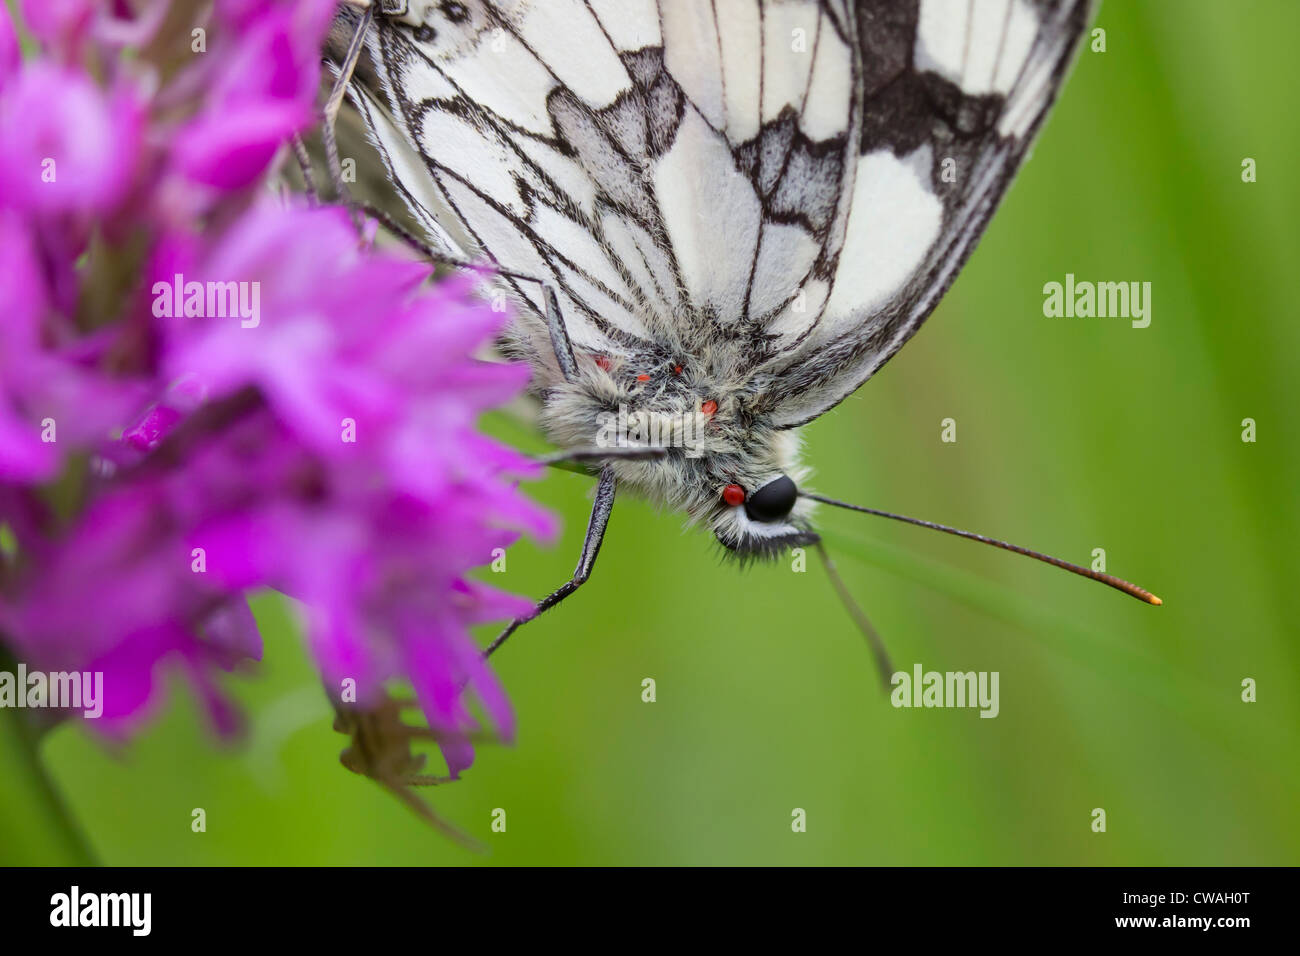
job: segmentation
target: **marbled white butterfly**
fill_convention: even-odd
[[[517,308],[504,351],[531,364],[543,427],[562,448],[598,448],[599,486],[575,577],[537,606],[538,614],[576,590],[591,573],[618,487],[632,489],[707,525],[726,549],[745,559],[819,543],[811,518],[816,501],[881,514],[803,491],[797,430],[856,390],[912,337],[950,285],[985,228],[1061,87],[1091,12],[1086,0],[351,0],[337,26],[352,42],[338,68],[387,167],[388,176],[440,259],[489,264]],[[903,518],[1049,561],[1157,604],[1158,598],[1120,579],[966,532]],[[666,447],[657,457],[622,455],[628,445]],[[860,612],[852,608],[886,668],[883,650]]]

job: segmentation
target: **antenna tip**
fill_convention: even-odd
[[[1160,598],[1154,595],[1150,595],[1148,603],[1149,603],[1155,606],[1160,606],[1164,603]]]

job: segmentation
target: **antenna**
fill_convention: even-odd
[[[1143,588],[1110,574],[1096,571],[1023,547],[975,533],[928,521],[848,503],[809,492],[801,492],[801,496],[832,506],[887,518],[946,533],[975,541],[1029,557],[1084,577],[1100,582],[1151,605],[1158,606],[1163,604],[1161,599]]]
[[[856,601],[853,599],[823,543],[817,539],[815,545],[823,561],[833,586],[842,603],[867,641],[875,658],[879,673],[886,690],[891,687],[891,679],[894,669],[887,650],[881,637]]]

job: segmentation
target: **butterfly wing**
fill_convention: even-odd
[[[465,2],[427,10],[420,28],[380,19],[367,38],[368,61],[352,91],[400,193],[430,235],[445,249],[553,283],[575,348],[610,353],[683,348],[708,324],[755,337],[756,356],[768,353],[764,328],[797,294],[818,264],[825,271],[843,237],[845,178],[855,153],[853,13],[845,3],[804,0],[574,0]],[[540,291],[531,283],[511,282],[538,360],[547,350]]]
[[[808,302],[801,303],[802,321],[793,315],[777,355],[764,361],[762,370],[774,383],[754,408],[777,428],[798,426],[825,412],[861,385],[913,335],[954,280],[996,208],[1056,96],[1090,16],[1091,0],[860,0],[856,5],[860,69],[857,88],[861,109],[845,238],[831,272],[818,275],[808,288]]]
[[[753,410],[778,427],[801,425],[860,386],[919,327],[966,259],[1051,103],[1087,18],[1086,0],[462,0],[427,5],[416,26],[379,19],[367,39],[368,63],[353,91],[392,176],[415,216],[445,249],[546,280],[555,288],[576,349],[611,354],[686,350],[710,336],[745,340],[746,373],[763,381]],[[516,336],[536,367],[558,377],[535,284],[509,282],[522,308]]]

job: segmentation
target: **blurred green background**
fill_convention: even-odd
[[[742,571],[719,563],[711,538],[636,500],[619,501],[593,581],[575,598],[522,631],[495,661],[519,712],[515,747],[485,747],[462,782],[424,793],[440,813],[488,845],[479,855],[450,844],[374,783],[343,770],[329,712],[284,601],[268,596],[257,604],[268,647],[252,676],[229,681],[251,718],[248,739],[228,749],[214,744],[190,701],[174,693],[149,731],[117,754],[74,726],[48,736],[43,757],[98,861],[123,864],[1300,864],[1297,548],[1300,532],[1296,376],[1300,329],[1295,303],[1300,126],[1293,116],[1300,6],[1290,0],[1228,4],[1220,0],[1121,2],[1102,7],[1107,52],[1084,52],[1034,153],[960,280],[918,337],[857,395],[805,431],[817,489],[834,496],[990,533],[1085,564],[1104,547],[1110,571],[1148,586],[1166,601],[1160,609],[1018,557],[857,514],[820,512],[842,571],[903,668],[1000,671],[1001,715],[988,721],[972,710],[895,710],[878,688],[872,662],[813,554],[803,575],[784,563]],[[565,579],[578,553],[592,481],[559,471],[532,490],[566,522],[557,548],[516,547],[495,583],[537,597]],[[1123,320],[1044,318],[1041,286],[1070,272],[1082,279],[1151,281],[1154,321],[1139,331]],[[13,807],[0,816],[0,862],[60,862],[74,854]],[[494,419],[496,434],[540,447],[506,418]],[[958,443],[940,443],[940,420],[956,419]],[[1242,158],[1258,161],[1258,183],[1241,182]],[[207,833],[190,832],[192,808],[207,810]],[[791,832],[792,809],[807,811],[807,833]],[[1258,702],[1241,702],[1241,681],[1257,681]],[[1106,809],[1107,833],[1091,832],[1094,807]],[[490,832],[493,809],[506,810],[507,832]],[[657,702],[641,702],[644,677],[657,681]],[[1258,442],[1240,440],[1245,417],[1257,421]],[[7,755],[0,771],[13,781],[22,773]]]

